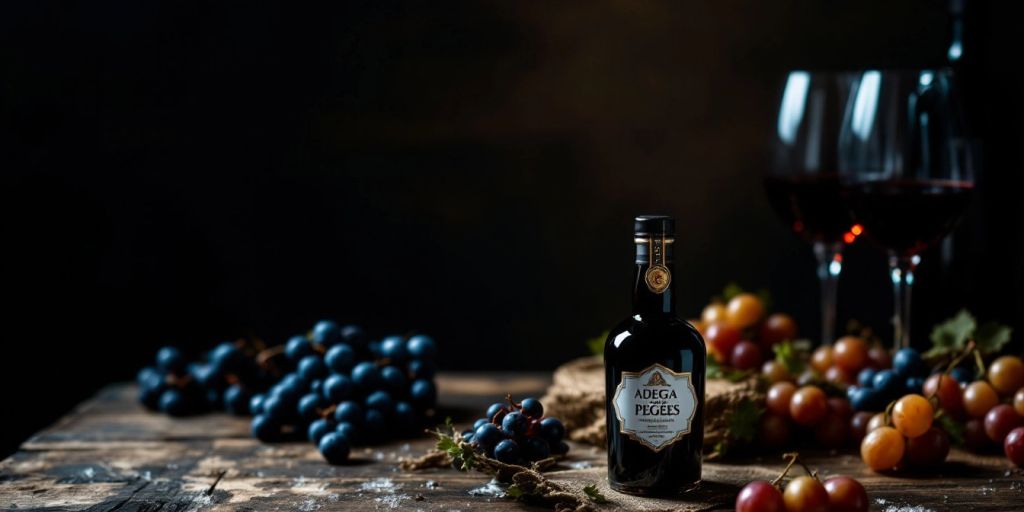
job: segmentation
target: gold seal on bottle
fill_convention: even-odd
[[[671,273],[665,265],[665,236],[663,235],[659,238],[650,237],[648,240],[650,268],[645,273],[645,281],[648,288],[651,292],[661,295],[668,288],[671,282]]]

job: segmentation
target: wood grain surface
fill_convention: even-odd
[[[355,450],[352,465],[328,466],[309,443],[262,444],[249,437],[247,419],[218,414],[177,420],[145,411],[134,402],[135,386],[120,383],[106,388],[52,426],[27,441],[18,452],[0,463],[0,510],[190,511],[209,510],[527,510],[536,509],[500,496],[482,474],[439,469],[403,473],[397,467],[398,458],[420,455],[434,444],[428,437]],[[945,466],[930,474],[879,475],[868,470],[853,452],[809,454],[804,458],[824,475],[845,474],[859,479],[868,488],[873,510],[898,511],[955,510],[990,511],[1024,510],[1024,475],[999,455],[980,456],[954,450]],[[705,464],[705,489],[680,500],[639,499],[615,493],[605,486],[604,451],[575,443],[568,459],[548,476],[575,489],[597,483],[611,502],[598,510],[731,510],[736,492],[747,480],[774,478],[783,464],[774,457]],[[448,375],[439,376],[443,413],[468,424],[485,406],[510,390],[522,395],[541,395],[549,380],[538,374]]]

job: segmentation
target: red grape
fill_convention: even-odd
[[[832,350],[830,346],[825,345],[818,348],[813,352],[811,360],[811,365],[814,370],[820,373],[824,374],[833,363]]]
[[[826,396],[822,390],[814,386],[804,386],[796,391],[793,395],[790,404],[790,416],[796,423],[802,426],[813,426],[822,420],[825,416],[827,412],[827,405]]]
[[[769,316],[761,326],[759,333],[759,340],[764,348],[769,349],[774,345],[784,341],[796,339],[797,327],[795,320],[789,315],[782,313],[776,313]]]
[[[892,368],[892,357],[888,350],[880,346],[873,346],[868,351],[868,366],[877,370]]]
[[[844,416],[835,415],[830,413],[823,418],[814,428],[814,434],[817,444],[822,447],[830,449],[835,448],[839,448],[847,444],[850,436],[848,420]]]
[[[912,466],[923,468],[933,467],[945,461],[950,449],[950,441],[948,436],[943,430],[932,426],[927,432],[920,436],[908,440],[906,444],[906,462]]]
[[[801,476],[795,478],[788,483],[783,494],[786,512],[825,512],[829,511],[830,498],[824,486],[815,478],[808,476]]]
[[[967,421],[965,425],[964,438],[966,447],[973,451],[978,452],[982,451],[989,447],[992,443],[985,432],[984,421],[980,419],[975,418]]]
[[[762,364],[763,360],[761,349],[758,345],[750,341],[741,341],[733,348],[730,359],[731,366],[740,370],[750,370],[755,368]]]
[[[762,366],[762,375],[769,383],[773,383],[792,380],[792,377],[787,368],[780,362],[773,360],[767,360]]]
[[[1021,425],[1022,419],[1010,405],[1005,404],[1001,404],[992,408],[986,415],[984,421],[985,432],[989,438],[996,443],[1002,443],[1009,432]]]
[[[1024,417],[1024,387],[1023,389],[1018,390],[1014,396],[1013,402],[1013,406],[1018,415]]]
[[[733,349],[740,340],[741,334],[739,330],[724,322],[715,322],[708,325],[704,336],[708,347],[709,351],[715,354],[717,360],[721,363],[728,362]]]
[[[1024,427],[1018,427],[1011,431],[1006,437],[1004,443],[1004,451],[1007,457],[1011,462],[1019,467],[1024,468]]]
[[[850,433],[851,437],[854,441],[859,443],[867,433],[868,423],[874,415],[873,413],[865,411],[861,411],[854,414],[850,421]]]
[[[964,414],[963,397],[963,392],[955,379],[948,375],[942,374],[936,374],[929,377],[925,382],[923,389],[923,395],[927,397],[936,396],[938,400],[940,408],[954,418],[962,418]]]
[[[844,387],[855,383],[855,376],[840,366],[831,366],[826,371],[824,376],[826,381],[836,384],[842,387]]]
[[[858,337],[852,336],[846,336],[836,341],[833,347],[833,358],[834,364],[842,368],[847,372],[853,374],[857,373],[867,365],[869,361],[868,356],[868,347],[864,340]]]
[[[759,424],[758,439],[763,446],[770,449],[784,447],[789,444],[792,432],[791,424],[788,417],[780,416],[768,411],[762,417]]]
[[[770,387],[766,396],[766,406],[768,410],[778,415],[785,417],[789,417],[791,400],[797,388],[795,385],[789,382],[779,382]]]
[[[829,414],[838,416],[846,420],[852,416],[854,412],[848,400],[840,397],[831,397],[827,399]]]
[[[862,484],[853,478],[844,476],[838,476],[829,478],[824,482],[824,486],[829,497],[831,512],[865,512],[869,510],[869,503],[866,491]]]
[[[882,427],[887,426],[885,415],[885,413],[875,413],[870,419],[867,424],[865,433],[869,433],[872,431]]]
[[[760,480],[751,482],[744,487],[737,496],[735,507],[736,512],[786,512],[786,506],[782,494],[777,488],[767,481]]]

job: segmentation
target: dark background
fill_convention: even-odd
[[[765,2],[414,2],[360,1],[311,6],[301,2],[218,2],[125,0],[109,2],[5,2],[0,9],[0,123],[4,315],[0,377],[3,454],[106,382],[131,378],[161,344],[174,343],[196,351],[224,339],[253,334],[278,343],[324,316],[363,324],[376,335],[419,329],[441,341],[446,370],[546,369],[586,351],[584,344],[628,313],[632,215],[646,212],[668,212],[678,217],[677,273],[680,313],[691,317],[729,281],[772,291],[777,308],[795,313],[805,333],[817,332],[817,289],[810,250],[776,220],[761,191],[784,70],[795,67],[928,66],[942,63],[950,33],[945,1]],[[1021,6],[1012,2],[970,4],[963,79],[967,113],[984,149],[984,165],[972,207],[954,238],[950,261],[926,253],[915,298],[915,344],[924,344],[930,325],[961,308],[1019,326],[1022,312],[1022,185],[1024,85],[1020,63]],[[849,250],[840,289],[840,319],[860,318],[885,333],[891,302],[883,255],[860,240]]]

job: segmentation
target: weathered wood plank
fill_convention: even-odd
[[[7,510],[181,510],[464,510],[468,509],[523,510],[525,506],[496,496],[475,496],[470,493],[488,483],[484,475],[436,469],[410,473],[397,470],[398,457],[419,455],[433,444],[427,438],[356,450],[351,466],[327,466],[309,443],[262,444],[248,437],[248,419],[220,415],[178,420],[147,412],[135,405],[133,387],[124,385],[107,388],[50,428],[33,437],[20,451],[0,463],[0,508]],[[1024,477],[1001,456],[981,456],[955,451],[940,472],[927,475],[880,475],[867,470],[855,454],[809,454],[806,461],[824,474],[848,474],[861,480],[869,490],[875,510],[896,510],[903,505],[935,510],[1020,510],[1024,501]],[[584,445],[574,445],[569,460],[549,475],[552,479],[575,488],[595,482],[613,502],[607,509],[644,510],[728,510],[740,485],[754,478],[771,479],[781,468],[781,461],[770,458],[705,465],[706,490],[681,500],[637,499],[614,493],[606,488],[604,451]],[[547,381],[536,376],[520,380],[506,375],[500,385],[486,377],[446,377],[440,380],[446,408],[468,423],[489,402],[499,399],[507,387],[516,387],[518,394],[538,394]]]

